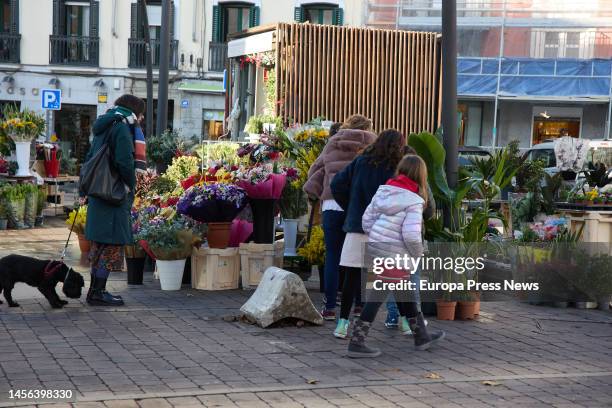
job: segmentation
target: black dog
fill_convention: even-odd
[[[69,302],[60,299],[55,290],[56,283],[63,282],[63,292],[69,298],[77,299],[81,297],[84,280],[82,276],[66,265],[62,262],[56,261],[39,260],[34,258],[17,255],[10,255],[0,259],[0,294],[4,289],[4,296],[10,307],[17,307],[20,305],[13,301],[11,293],[15,283],[22,282],[37,288],[45,297],[53,308],[61,308]]]

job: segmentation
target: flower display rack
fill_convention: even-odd
[[[198,249],[194,248],[191,260],[192,286],[194,289],[205,290],[220,290],[237,289],[239,285],[240,271],[240,256],[238,248],[215,249],[213,248],[202,248]]]
[[[266,269],[271,266],[283,267],[283,259],[284,241],[280,240],[270,244],[244,243],[240,245],[239,249],[240,259],[240,274],[243,289],[249,289],[258,285]]]

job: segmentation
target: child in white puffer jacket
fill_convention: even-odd
[[[406,155],[398,165],[396,176],[388,181],[385,185],[380,186],[362,218],[362,228],[368,235],[368,255],[377,258],[395,258],[395,254],[407,254],[415,259],[423,255],[422,226],[423,209],[427,201],[427,168],[422,159],[415,155]],[[376,294],[375,299],[366,303],[359,319],[355,323],[352,337],[348,350],[348,356],[353,358],[376,357],[381,351],[366,346],[365,341],[371,325],[375,318],[382,301],[386,299],[391,291],[383,290]],[[398,302],[401,320],[407,323],[414,337],[416,350],[424,350],[444,337],[444,332],[428,333],[425,321],[419,307],[413,296],[410,302]],[[401,269],[387,269],[376,279],[385,282],[397,282],[411,279],[410,274],[417,272]]]

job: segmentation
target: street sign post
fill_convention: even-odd
[[[41,103],[42,109],[53,110],[61,110],[61,89],[43,89],[41,92]]]

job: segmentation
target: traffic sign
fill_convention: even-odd
[[[41,103],[42,109],[53,110],[61,110],[61,89],[43,89],[41,93]]]

